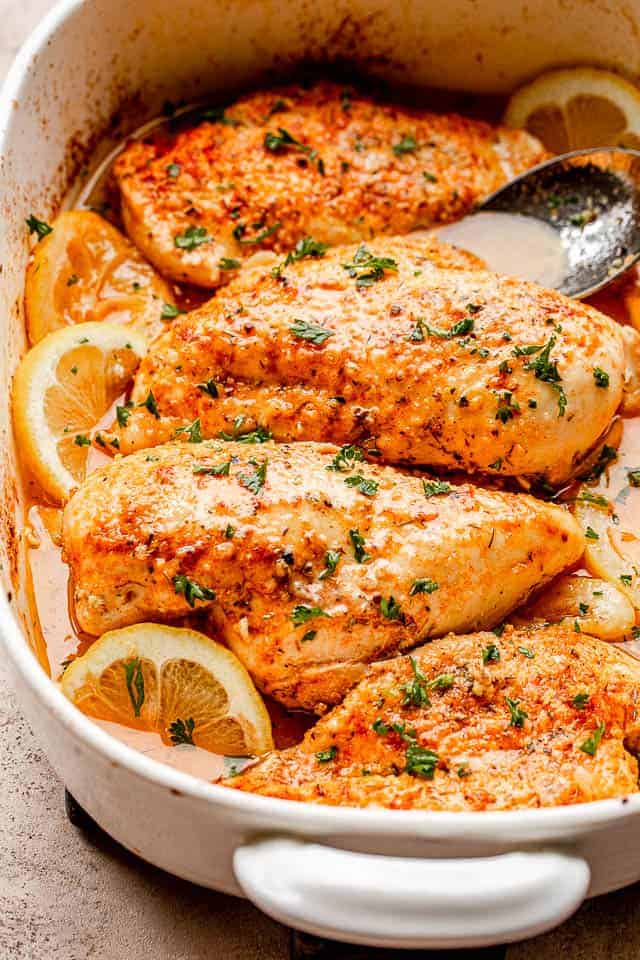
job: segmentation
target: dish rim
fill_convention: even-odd
[[[313,829],[332,834],[388,835],[418,839],[457,838],[486,843],[501,837],[505,839],[522,832],[539,832],[540,836],[603,826],[612,821],[640,814],[640,792],[618,797],[569,805],[496,811],[470,811],[395,810],[379,807],[363,808],[287,800],[236,790],[203,780],[146,756],[107,733],[66,699],[53,678],[49,677],[39,662],[3,590],[0,599],[0,641],[15,670],[37,698],[73,736],[117,766],[123,767],[131,774],[172,792],[256,818],[269,817],[278,826]],[[84,0],[58,0],[30,34],[15,56],[0,91],[0,157],[3,151],[10,120],[25,74],[34,60],[46,47],[47,41],[69,17],[84,5]]]

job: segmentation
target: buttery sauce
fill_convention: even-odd
[[[69,601],[69,573],[61,552],[61,510],[48,505],[46,498],[29,484],[30,504],[25,535],[26,559],[32,583],[32,619],[36,633],[35,646],[47,652],[45,667],[54,680],[58,680],[70,659],[86,651],[95,638],[82,634],[74,622]],[[509,214],[483,213],[438,230],[442,239],[474,251],[496,271],[521,276],[554,287],[566,267],[553,230],[545,225]],[[133,729],[110,722],[94,720],[103,729],[145,755],[209,781],[238,771],[250,761],[246,758],[222,757],[190,745],[166,746],[158,734]],[[640,541],[640,489],[628,484],[628,471],[640,468],[640,417],[623,420],[618,460],[607,468],[593,488],[615,502],[621,536]],[[92,208],[121,227],[114,202],[110,171],[114,159],[125,144],[118,143],[83,184],[68,196],[66,208]],[[286,710],[268,698],[264,699],[272,720],[275,745],[281,748],[297,743],[315,719],[310,715]],[[621,286],[601,292],[592,302],[620,322],[630,323]],[[210,296],[208,292],[175,286],[176,301],[183,310],[193,309]],[[176,122],[162,117],[138,129],[132,137],[161,136],[166,124]],[[88,473],[109,460],[103,453],[91,447],[87,464]],[[640,658],[640,639],[623,643],[624,649]],[[106,427],[113,422],[115,403],[98,426]],[[203,621],[186,619],[185,624],[203,630]],[[185,108],[180,114],[190,116],[194,108]]]
[[[550,288],[560,287],[569,270],[568,259],[559,233],[549,225],[537,219],[517,214],[485,211],[474,214],[455,223],[438,229],[437,234],[441,240],[470,251],[483,259],[490,269],[503,274],[529,280]]]

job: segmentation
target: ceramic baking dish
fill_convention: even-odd
[[[20,53],[5,84],[0,103],[0,317],[4,346],[0,362],[1,494],[0,519],[3,548],[0,633],[24,709],[53,766],[71,792],[103,828],[139,856],[175,874],[212,888],[246,896],[275,918],[308,931],[355,942],[402,947],[471,946],[519,939],[546,930],[566,918],[585,898],[640,880],[640,795],[570,807],[497,813],[440,813],[363,810],[298,804],[226,790],[152,761],[111,738],[67,702],[37,661],[20,540],[23,509],[10,427],[10,382],[24,345],[21,298],[28,246],[24,220],[32,211],[50,216],[86,157],[94,153],[117,113],[126,131],[159,111],[165,99],[192,101],[213,93],[222,95],[287,74],[301,61],[340,60],[404,86],[441,86],[483,92],[505,92],[552,64],[597,63],[637,76],[640,72],[640,1],[617,0],[484,0],[370,2],[307,0],[136,0],[64,0],[45,19]]]

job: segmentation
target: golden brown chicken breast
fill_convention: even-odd
[[[570,804],[624,795],[638,790],[640,664],[616,648],[563,627],[529,630],[506,629],[501,637],[489,632],[437,640],[405,656],[374,665],[343,702],[307,732],[301,744],[271,755],[238,777],[225,781],[229,787],[297,801],[404,809],[459,810],[497,810]]]
[[[450,630],[461,631],[496,625],[537,587],[579,559],[585,541],[568,511],[525,496],[479,489],[467,484],[457,486],[362,462],[358,448],[306,443],[283,445],[212,441],[166,445],[121,459],[92,474],[66,505],[64,517],[64,555],[71,568],[75,614],[82,630],[95,635],[134,622],[173,618],[208,607],[216,628],[263,689],[288,706],[315,709],[338,701],[370,662]]]
[[[433,263],[463,267],[462,257],[424,237],[378,238],[372,245],[334,248],[326,253],[251,271],[198,310],[176,319],[142,361],[118,442],[123,453],[169,440],[190,425],[206,436],[237,435],[260,428],[278,441],[317,440],[373,446],[382,462],[413,463],[488,474],[539,477],[556,484],[565,481],[606,429],[622,399],[625,360],[619,327],[593,308],[532,284],[477,269],[443,269]]]
[[[478,200],[548,156],[539,142],[529,134],[454,115],[440,115],[378,102],[343,87],[325,83],[307,89],[300,87],[250,94],[225,110],[204,111],[205,122],[175,136],[160,135],[149,141],[133,141],[114,164],[115,176],[121,192],[124,224],[133,242],[166,277],[214,288],[230,277],[238,262],[261,248],[287,252],[306,235],[332,244],[371,239],[374,235],[401,233],[464,216]]]

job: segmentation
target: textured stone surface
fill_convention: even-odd
[[[287,960],[287,931],[242,901],[197,888],[146,865],[102,838],[95,844],[69,824],[64,812],[63,790],[23,720],[0,663],[0,960],[128,960],[139,955],[172,960]],[[640,886],[592,901],[558,931],[508,949],[508,960],[635,960],[640,954]],[[0,0],[0,78],[28,30],[52,4],[47,0]]]

